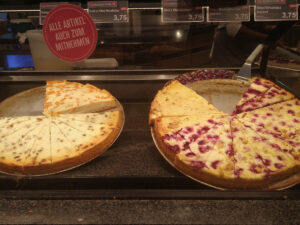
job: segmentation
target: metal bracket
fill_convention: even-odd
[[[251,77],[252,66],[255,60],[264,48],[263,44],[259,44],[251,54],[246,60],[242,67],[238,72],[239,76],[243,77],[247,79],[250,79]]]

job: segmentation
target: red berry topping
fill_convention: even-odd
[[[201,170],[208,167],[206,165],[204,162],[200,161],[192,161],[191,164],[193,167],[199,170]]]
[[[189,136],[189,139],[191,142],[197,140],[199,136],[197,134],[193,134],[190,138]]]
[[[189,142],[185,142],[183,146],[183,150],[185,150],[190,149]]]
[[[200,153],[204,153],[203,154],[209,151],[210,149],[210,147],[208,146],[199,146],[198,148]]]
[[[234,171],[234,175],[239,178],[241,173],[243,170],[244,169],[240,168],[235,170]]]
[[[212,161],[211,166],[212,168],[217,169],[218,164],[222,161],[219,160],[217,160],[213,162]]]
[[[258,169],[263,167],[261,166],[263,165],[252,164],[250,167],[250,171],[253,173],[258,174],[262,172]]]
[[[282,121],[279,123],[283,126],[287,125],[286,124],[286,122]]]
[[[178,145],[174,145],[174,146],[169,145],[168,148],[172,151],[177,154],[180,152],[180,149]]]
[[[185,156],[191,158],[197,155],[192,152],[190,152],[185,155]]]
[[[211,119],[210,119],[209,118],[208,123],[215,124],[217,123],[213,120]]]
[[[204,145],[206,143],[205,140],[202,140],[198,142],[198,145]]]
[[[232,144],[229,144],[229,148],[228,149],[225,153],[230,157],[233,157],[235,154],[235,152],[234,152]]]
[[[186,130],[191,133],[191,131],[192,133],[194,129],[192,128],[194,127],[187,127]]]
[[[279,163],[275,163],[274,166],[278,169],[280,169],[284,167],[283,165]]]

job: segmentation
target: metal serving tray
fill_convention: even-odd
[[[43,115],[43,108],[45,100],[46,86],[39,86],[41,87],[32,88],[25,91],[21,92],[6,99],[0,104],[0,117],[25,116],[30,116]],[[105,151],[110,148],[117,139],[122,131],[124,125],[125,117],[123,108],[119,101],[116,99],[117,104],[119,112],[122,114],[122,120],[121,125],[116,136],[108,146],[91,159],[90,158],[84,162],[81,162],[74,166],[69,167],[50,173],[37,172],[34,176],[40,176],[53,174],[58,173],[72,169],[73,169],[87,163],[95,158],[100,156]],[[29,176],[24,174],[20,173],[20,176]],[[1,173],[5,173],[10,174],[6,172],[0,171]],[[10,175],[16,175],[15,173]]]
[[[179,75],[173,71],[173,73],[155,72],[125,76],[118,80],[115,74],[92,74],[89,78],[87,73],[83,78],[77,75],[53,73],[43,74],[35,74],[29,79],[24,79],[24,74],[19,75],[9,74],[0,74],[0,101],[12,95],[31,88],[41,86],[45,84],[44,80],[51,79],[65,79],[87,82],[110,91],[123,105],[126,117],[124,128],[120,136],[113,146],[100,157],[78,168],[58,174],[41,177],[14,177],[0,174],[0,198],[11,199],[287,199],[300,199],[300,184],[287,190],[281,191],[219,191],[196,182],[178,172],[163,159],[155,147],[147,121],[151,101],[158,90],[162,88],[166,81]],[[8,79],[8,77],[18,77],[19,81]],[[71,75],[76,79],[70,79]]]

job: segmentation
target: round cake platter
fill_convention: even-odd
[[[0,107],[0,117],[4,117],[27,116],[35,116],[42,115],[44,103],[45,98],[46,86],[42,86],[33,88],[19,93],[7,98],[1,102]],[[0,172],[4,174],[23,177],[28,176],[32,177],[33,176],[42,176],[55,174],[67,171],[76,168],[85,164],[91,161],[96,158],[102,154],[113,145],[116,140],[117,140],[123,129],[125,121],[125,115],[123,107],[119,101],[116,99],[118,109],[122,115],[122,120],[120,128],[117,134],[110,144],[110,145],[94,157],[90,158],[86,161],[65,169],[49,173],[45,173],[30,175],[26,175],[19,173],[9,173],[4,171],[0,171]]]
[[[208,102],[214,105],[217,109],[226,113],[231,114],[234,110],[236,105],[241,98],[243,94],[248,88],[250,84],[249,82],[234,80],[215,79],[213,80],[206,80],[198,81],[191,83],[185,85],[195,91],[200,95],[205,98]],[[187,170],[186,172],[184,168],[180,168],[176,165],[173,162],[164,152],[159,146],[159,142],[156,138],[154,128],[155,127],[151,126],[151,134],[156,147],[160,153],[170,165],[186,176],[200,183],[213,188],[221,190],[229,190],[229,188],[225,186],[219,186],[213,185],[202,180],[194,176]],[[283,190],[291,187],[297,185],[300,181],[300,173],[298,174],[294,174],[282,180],[268,186],[263,190]]]

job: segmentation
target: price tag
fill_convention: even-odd
[[[129,22],[128,7],[128,0],[120,0],[118,1],[89,1],[88,4],[88,11],[95,23],[125,23]]]
[[[185,22],[203,22],[204,20],[204,16],[203,9],[201,3],[201,1],[183,0],[162,0],[162,22],[170,23]]]
[[[247,4],[247,1],[245,5],[230,6],[217,8],[211,7],[208,8],[208,15],[207,13],[208,22],[223,22],[246,21],[250,21],[250,5]]]
[[[50,11],[51,10],[56,7],[63,4],[67,4],[69,2],[42,2],[44,3],[40,3],[40,10],[39,21],[40,25],[43,25],[45,18]],[[81,3],[77,2],[73,2],[75,3],[70,3],[76,5],[80,7],[81,5]]]
[[[273,21],[292,20],[298,20],[298,9],[297,0],[256,0],[255,3],[254,20],[257,21]]]
[[[92,54],[96,47],[97,42],[98,38],[97,32],[95,24],[89,14],[80,7],[74,5],[68,4],[63,4],[52,9],[48,14],[45,19],[43,27],[43,34],[45,42],[52,53],[56,56],[66,61],[73,62],[77,62],[87,58]]]

